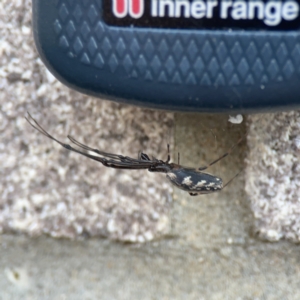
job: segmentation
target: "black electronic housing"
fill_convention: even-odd
[[[185,20],[182,16],[185,12],[183,7],[179,18],[172,17],[149,18],[150,0],[144,0],[145,20],[126,16],[115,21],[112,15],[112,6],[115,0],[84,0],[80,1],[70,0],[33,0],[33,19],[35,42],[42,60],[55,77],[68,86],[85,94],[130,104],[168,110],[202,112],[260,112],[295,109],[300,107],[300,44],[299,17],[289,21],[283,19],[275,26],[268,26],[256,15],[254,19],[244,20],[220,19],[220,8],[215,8],[214,12],[218,18]],[[291,9],[300,2],[290,0],[281,14],[287,19],[293,17]],[[233,15],[234,0],[232,6],[226,13]],[[259,1],[267,7],[269,1]],[[220,6],[223,0],[216,0]],[[288,1],[282,1],[281,7]],[[199,7],[204,4],[198,1]]]

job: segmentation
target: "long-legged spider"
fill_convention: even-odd
[[[25,117],[31,126],[47,137],[53,140],[68,150],[78,153],[103,164],[104,166],[119,169],[128,169],[133,170],[142,169],[146,169],[150,172],[156,172],[165,173],[170,182],[177,187],[188,192],[192,197],[201,194],[207,194],[219,191],[226,187],[232,180],[238,176],[240,172],[233,177],[224,186],[222,179],[216,176],[203,172],[204,170],[218,162],[230,154],[234,147],[242,141],[243,137],[225,153],[217,159],[205,166],[200,168],[193,168],[185,167],[179,164],[179,156],[178,159],[178,164],[170,163],[170,157],[169,144],[168,147],[168,153],[167,160],[165,161],[154,158],[151,159],[146,153],[140,153],[137,159],[126,156],[111,153],[92,148],[77,141],[72,136],[68,135],[69,140],[77,146],[81,148],[82,150],[77,149],[56,139],[41,127],[35,119],[28,113],[28,117]],[[97,154],[95,155],[88,153],[88,151]]]

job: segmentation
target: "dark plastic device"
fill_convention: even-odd
[[[295,109],[300,107],[300,1],[291,0],[51,0],[33,0],[33,20],[35,41],[41,58],[51,72],[62,82],[72,88],[86,94],[131,104],[168,110],[210,112],[252,112]]]

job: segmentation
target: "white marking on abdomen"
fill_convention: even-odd
[[[198,182],[195,186],[196,187],[201,187],[205,185],[207,181],[206,180],[202,180]]]
[[[187,178],[186,176],[182,182],[182,184],[189,185],[191,185],[193,182],[190,180],[191,176],[188,176]]]

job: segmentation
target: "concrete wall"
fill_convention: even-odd
[[[230,123],[227,115],[204,115],[161,112],[123,105],[84,96],[63,86],[46,70],[35,51],[31,31],[30,1],[0,1],[0,22],[0,175],[0,229],[3,234],[0,238],[0,299],[277,299],[300,299],[299,249],[297,245],[288,242],[268,243],[264,240],[278,240],[282,238],[298,241],[297,192],[299,151],[297,147],[299,114],[272,115],[269,124],[264,117],[250,117],[252,123],[260,126],[235,125]],[[181,164],[193,167],[202,166],[216,159],[238,142],[241,137],[248,136],[248,150],[245,139],[235,147],[230,155],[208,170],[226,182],[240,171],[245,170],[220,193],[191,197],[185,192],[173,188],[164,176],[143,171],[118,171],[107,168],[86,158],[69,152],[37,132],[24,119],[27,110],[52,134],[64,142],[68,133],[94,148],[136,157],[140,150],[165,160],[167,153],[166,146],[169,142],[175,162],[179,151]],[[279,120],[277,129],[287,124],[283,138],[289,157],[282,156],[274,177],[280,180],[283,167],[292,165],[292,174],[283,172],[283,176],[292,178],[293,188],[274,203],[268,192],[269,211],[259,204],[266,200],[262,197],[264,189],[259,179],[264,173],[267,179],[264,184],[268,186],[274,181],[268,163],[273,165],[273,159],[265,159],[267,153],[275,156],[272,134],[265,138],[262,132],[276,132],[276,129],[268,130],[272,117]],[[282,219],[281,211],[287,212]]]

